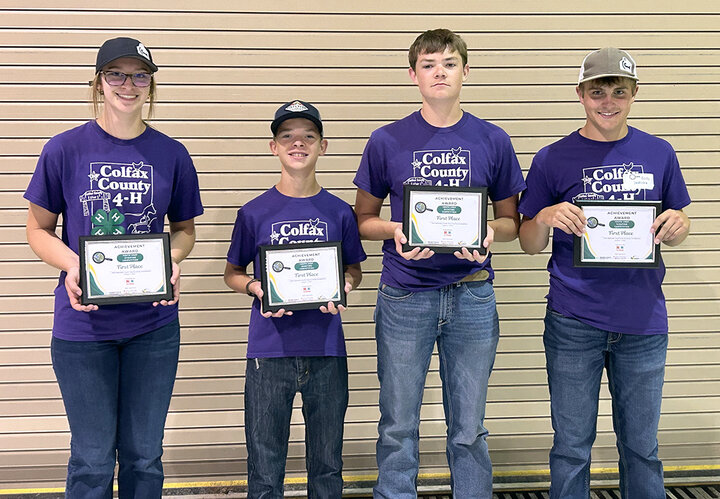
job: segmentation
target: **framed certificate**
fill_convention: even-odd
[[[427,186],[423,185],[404,185],[403,231],[408,241],[403,247],[403,251],[409,251],[416,247],[428,248],[438,253],[451,253],[465,247],[471,252],[476,249],[481,254],[486,254],[487,250],[483,245],[487,230],[487,188]]]
[[[651,232],[651,225],[661,211],[661,201],[626,201],[582,200],[574,203],[582,208],[587,220],[586,229],[582,237],[575,236],[574,247],[574,266],[579,267],[623,267],[654,268],[659,266],[660,245],[653,242],[655,234]]]
[[[344,269],[340,242],[316,242],[304,243],[260,246],[260,278],[263,291],[262,304],[262,312],[275,312],[280,309],[291,310],[315,309],[331,301],[338,305],[346,306]]]
[[[122,303],[173,300],[173,288],[170,282],[171,272],[170,239],[167,233],[152,234],[132,234],[97,236],[80,236],[79,241],[81,303],[101,305]]]

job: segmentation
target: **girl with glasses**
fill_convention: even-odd
[[[71,448],[66,486],[66,498],[112,498],[114,470],[117,460],[119,497],[160,498],[164,478],[161,460],[163,432],[178,363],[179,341],[178,307],[180,270],[177,264],[189,254],[195,242],[194,218],[202,213],[197,174],[185,146],[149,126],[142,118],[143,106],[148,102],[148,118],[153,114],[156,66],[148,49],[132,37],[106,40],[97,53],[95,76],[91,84],[96,119],[53,137],[44,147],[24,197],[30,202],[26,233],[31,248],[42,260],[62,271],[55,292],[55,307],[51,350],[53,366],[61,391],[71,431]],[[173,298],[168,301],[105,305],[83,304],[80,300],[79,236],[163,233],[166,217],[171,244]],[[59,215],[63,221],[61,238],[55,234]]]

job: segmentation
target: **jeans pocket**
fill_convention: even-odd
[[[481,303],[489,303],[495,299],[494,288],[490,282],[484,281],[486,282],[472,282],[462,283],[470,297]]]
[[[415,293],[411,291],[393,287],[386,284],[380,283],[378,290],[378,295],[391,300],[403,300],[408,298],[414,295]]]
[[[571,318],[560,313],[553,309],[549,306],[546,307],[546,312],[550,315],[558,319],[571,319]]]

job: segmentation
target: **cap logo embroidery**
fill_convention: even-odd
[[[620,61],[619,66],[620,64],[620,69],[627,72],[632,73],[632,63],[625,57],[623,57]]]
[[[294,101],[292,104],[285,108],[288,111],[295,112],[299,112],[308,111],[308,108],[298,101]]]
[[[147,59],[150,60],[150,56],[149,53],[142,43],[139,43],[136,48],[138,54]]]

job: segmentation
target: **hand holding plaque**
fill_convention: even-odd
[[[586,229],[582,236],[576,236],[574,244],[574,264],[578,267],[624,267],[653,268],[659,265],[660,246],[654,242],[655,236],[652,230],[652,225],[660,210],[662,203],[650,201],[623,201],[583,200],[575,203],[583,209],[586,220]]]
[[[323,305],[319,307],[319,308],[322,313],[327,313],[333,315],[337,315],[337,314],[346,310],[346,306],[341,304],[335,305],[334,301],[328,301],[327,305]],[[348,275],[345,273],[345,283],[344,290],[346,295],[352,291],[353,286],[347,279]]]
[[[435,252],[428,248],[415,247],[409,251],[405,251],[408,239],[403,231],[402,223],[392,222],[395,226],[393,236],[396,252],[402,257],[407,260],[421,260],[431,258]]]
[[[488,250],[482,245],[487,233],[487,188],[404,185],[403,231],[407,236],[408,242],[403,245],[403,251],[409,251],[416,247],[427,248],[439,253],[453,253],[465,247],[471,254],[475,249],[483,256]]]
[[[81,301],[83,292],[80,286],[80,269],[78,265],[77,267],[71,267],[67,269],[64,284],[68,297],[70,306],[76,311],[87,312],[98,310],[98,306],[94,304],[83,304]]]
[[[171,272],[170,283],[172,287],[173,292],[172,297],[170,300],[163,299],[159,301],[154,301],[152,306],[168,306],[176,304],[179,300],[180,284],[180,265],[171,259]]]

